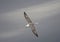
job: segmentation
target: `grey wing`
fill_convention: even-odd
[[[26,13],[24,11],[24,16],[26,20],[28,23],[32,23],[31,19],[30,19]]]
[[[31,24],[30,26],[34,35],[37,37],[38,37],[38,35],[35,28],[34,24]]]

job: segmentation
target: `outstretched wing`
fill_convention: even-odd
[[[25,12],[24,11],[24,16],[26,20],[30,26],[34,35],[38,37],[38,35],[36,31],[35,27],[31,20]]]
[[[38,35],[35,28],[34,24],[30,24],[30,26],[34,35],[38,37]]]
[[[32,23],[31,19],[30,19],[26,13],[24,11],[24,16],[26,20],[28,23]]]

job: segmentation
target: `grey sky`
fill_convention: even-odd
[[[27,7],[38,4],[44,3],[50,1],[48,0],[0,0],[0,13],[12,11],[18,9],[24,8]],[[52,1],[54,0],[49,0]]]
[[[60,1],[58,0],[0,0],[0,42],[60,42]],[[38,31],[39,37],[37,38],[35,37],[31,31],[31,29],[29,28],[25,28],[25,26],[27,22],[25,20],[23,12],[25,11],[26,11],[26,12],[34,23],[37,22],[40,24],[36,25],[37,33]]]

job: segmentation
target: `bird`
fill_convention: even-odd
[[[27,21],[28,25],[27,23],[26,27],[30,27],[33,33],[37,38],[38,36],[35,26],[34,25],[34,24],[27,14],[28,13],[24,12],[24,16],[26,21]]]

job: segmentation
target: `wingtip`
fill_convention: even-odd
[[[36,33],[34,33],[37,38],[38,36],[38,34]]]
[[[25,14],[25,11],[24,12]]]
[[[24,12],[25,14],[25,11]]]
[[[26,12],[24,10],[24,15],[26,15]]]
[[[38,37],[38,34],[36,34],[36,37]]]

